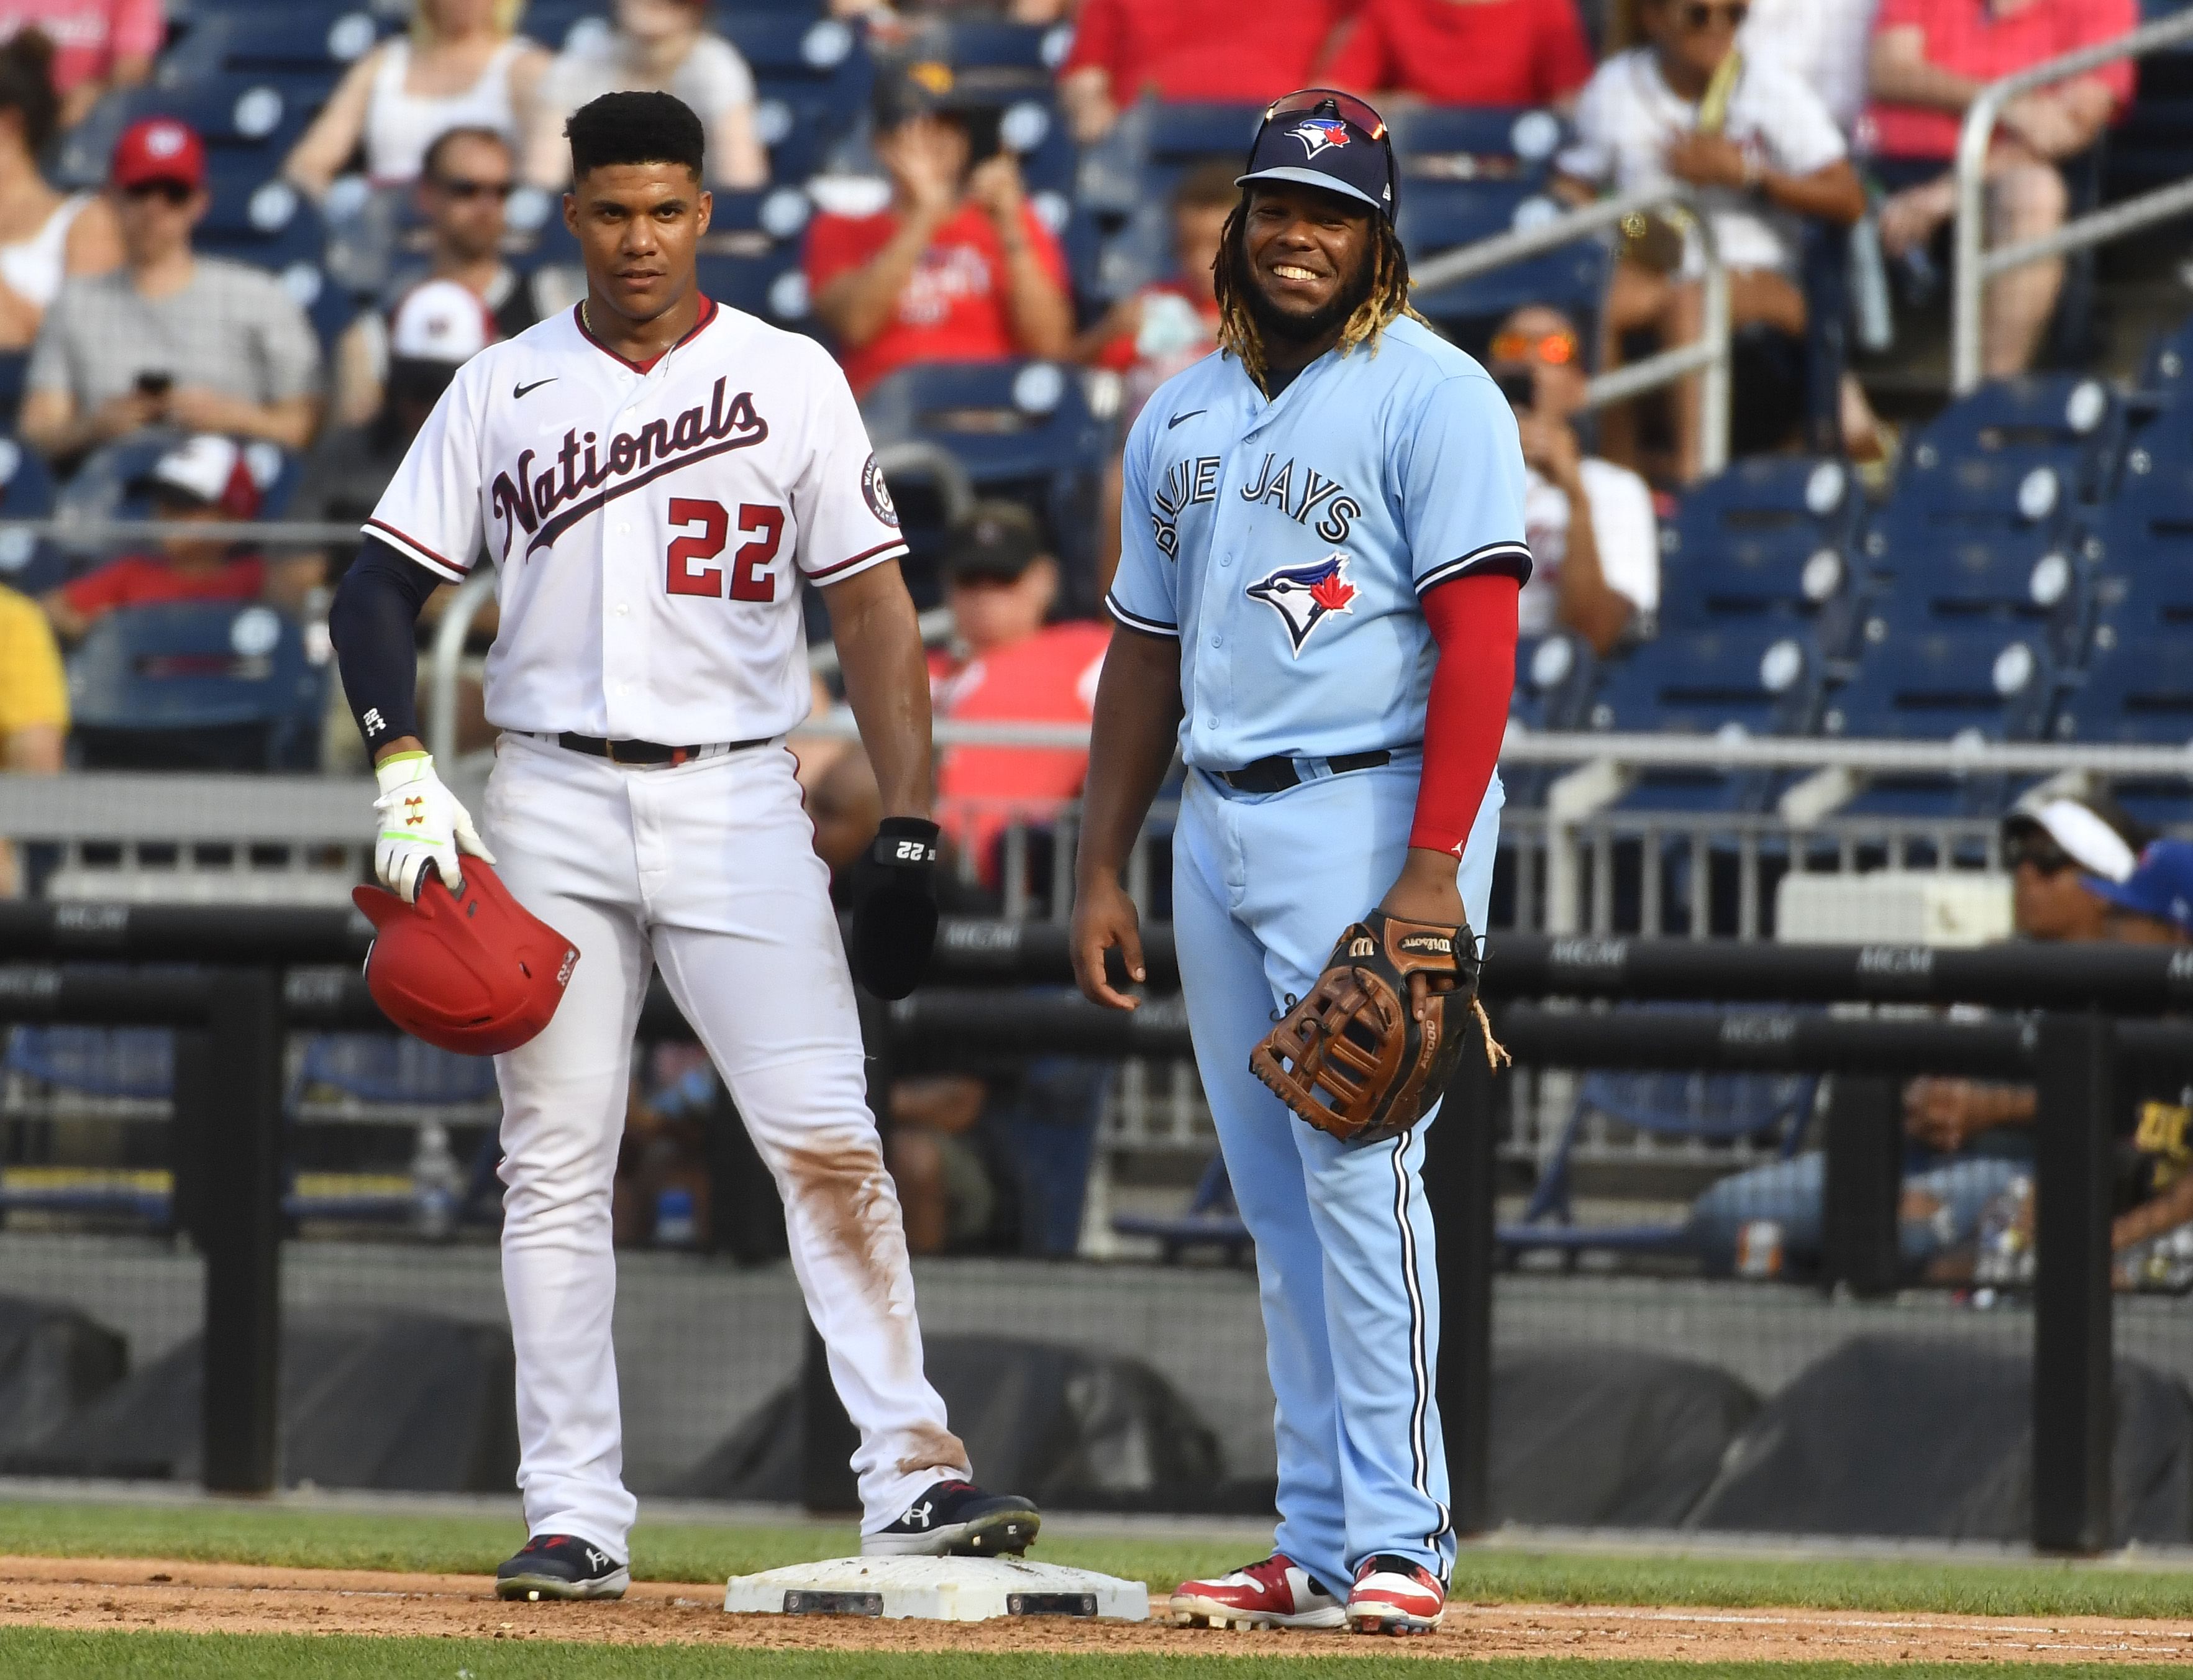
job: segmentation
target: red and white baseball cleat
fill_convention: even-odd
[[[1346,1612],[1338,1600],[1285,1554],[1277,1554],[1217,1578],[1185,1581],[1177,1589],[1171,1603],[1172,1619],[1179,1626],[1244,1630],[1270,1629],[1337,1630],[1346,1626]]]
[[[1359,1633],[1428,1634],[1438,1628],[1445,1608],[1445,1591],[1435,1576],[1410,1559],[1382,1553],[1367,1559],[1359,1569],[1344,1611],[1349,1629]]]

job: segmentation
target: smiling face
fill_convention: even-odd
[[[1243,222],[1243,258],[1248,301],[1262,330],[1301,341],[1312,340],[1339,328],[1366,295],[1370,281],[1374,211],[1339,193],[1295,182],[1259,182],[1251,190]]]
[[[580,243],[592,296],[632,321],[650,321],[695,289],[696,246],[708,227],[713,201],[690,169],[674,163],[598,166],[579,177],[564,199],[565,221]]]

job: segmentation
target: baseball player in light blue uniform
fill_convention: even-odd
[[[1158,390],[1125,444],[1122,559],[1107,603],[1117,622],[1097,702],[1074,931],[1077,971],[1091,998],[1127,1008],[1102,971],[1110,947],[1142,978],[1139,932],[1119,874],[1177,743],[1188,769],[1175,843],[1174,931],[1196,1056],[1241,1214],[1254,1237],[1277,1419],[1280,1518],[1274,1557],[1224,1576],[1183,1584],[1172,1608],[1184,1622],[1420,1632],[1437,1625],[1454,1554],[1444,1445],[1433,1385],[1440,1322],[1433,1233],[1419,1179],[1426,1121],[1389,1142],[1350,1146],[1297,1120],[1249,1070],[1249,1052],[1288,1004],[1310,991],[1340,931],[1376,906],[1415,919],[1485,926],[1503,794],[1493,768],[1512,682],[1518,592],[1531,567],[1523,525],[1524,468],[1511,410],[1481,367],[1406,312],[1406,265],[1391,231],[1394,170],[1377,112],[1347,96],[1314,90],[1278,101],[1266,117],[1217,264],[1224,347]]]

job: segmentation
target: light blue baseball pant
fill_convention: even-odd
[[[1316,777],[1277,794],[1244,795],[1197,771],[1188,777],[1175,841],[1174,925],[1182,985],[1198,1065],[1239,1207],[1256,1244],[1260,1298],[1276,1406],[1279,1521],[1275,1546],[1343,1597],[1356,1567],[1375,1553],[1407,1557],[1447,1580],[1454,1556],[1445,1448],[1434,1391],[1440,1315],[1434,1231],[1420,1178],[1428,1118],[1399,1139],[1349,1147],[1298,1120],[1249,1071],[1249,1053],[1290,1001],[1308,995],[1343,928],[1376,906],[1400,870],[1415,808],[1421,760],[1412,754],[1384,767]],[[1503,795],[1496,776],[1475,819],[1457,874],[1472,930],[1485,928]]]

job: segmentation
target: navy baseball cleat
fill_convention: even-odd
[[[604,1550],[576,1537],[543,1534],[531,1538],[521,1551],[498,1568],[496,1583],[497,1597],[507,1600],[567,1600],[621,1598],[629,1585],[629,1569]]]
[[[989,1494],[965,1481],[947,1480],[932,1484],[896,1522],[880,1531],[862,1537],[862,1556],[988,1556],[1023,1553],[1037,1537],[1042,1519],[1033,1502],[1018,1495]]]

